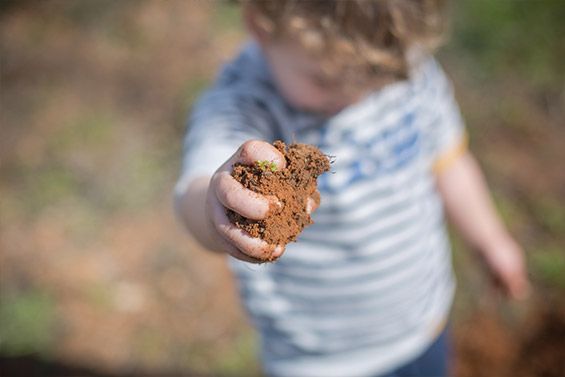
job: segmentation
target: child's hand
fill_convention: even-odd
[[[503,290],[505,294],[512,298],[521,300],[526,298],[530,291],[530,284],[527,275],[523,251],[519,245],[509,236],[505,236],[492,243],[488,249],[482,253],[487,266],[495,279],[495,283]]]
[[[245,188],[231,176],[232,166],[236,163],[252,165],[259,161],[266,160],[274,162],[280,170],[286,166],[285,157],[270,144],[262,141],[247,141],[240,147],[236,153],[217,170],[211,179],[207,194],[206,212],[209,220],[218,234],[217,240],[220,248],[235,258],[245,261],[255,263],[261,262],[265,255],[269,255],[273,249],[272,257],[277,258],[284,252],[284,245],[273,246],[258,238],[254,238],[231,223],[226,214],[226,207],[249,219],[258,220],[265,218],[271,207],[279,205],[277,198],[273,196],[269,197],[254,192]]]

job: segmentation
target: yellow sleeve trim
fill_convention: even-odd
[[[434,329],[433,338],[434,340],[438,338],[444,330],[446,327],[448,323],[447,319],[443,319]]]
[[[447,170],[457,159],[467,152],[468,146],[468,137],[466,133],[461,137],[461,140],[459,142],[440,155],[434,162],[432,166],[432,170],[435,175],[440,174]]]

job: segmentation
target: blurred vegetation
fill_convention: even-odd
[[[563,173],[550,169],[561,157],[554,156],[555,151],[562,148],[554,139],[564,136],[565,78],[565,29],[565,2],[551,0],[529,1],[477,1],[452,2],[451,34],[448,45],[440,52],[440,56],[452,74],[471,138],[471,146],[484,168],[492,187],[495,201],[503,219],[526,250],[531,277],[538,293],[544,295],[563,291],[565,270],[565,192],[561,186],[564,182]],[[465,308],[455,313],[468,313],[468,299],[479,300],[473,293],[478,288],[473,282],[480,278],[478,272],[467,268],[471,263],[460,240],[454,235],[456,270],[465,284],[460,284],[458,307]],[[521,157],[513,162],[512,157],[520,157],[523,153],[537,154],[539,171],[534,171],[531,166],[520,166]],[[548,180],[554,182],[541,189],[535,184]],[[519,181],[508,176],[510,170],[521,177]],[[509,149],[504,146],[512,143],[513,147]]]
[[[469,73],[483,79],[490,79],[511,76],[516,80],[522,80],[527,84],[543,88],[562,90],[565,78],[565,71],[563,63],[565,59],[565,3],[558,0],[514,1],[500,1],[477,0],[473,1],[454,2],[452,5],[455,9],[453,21],[453,37],[449,49],[451,54],[462,56],[472,64],[473,68]]]
[[[116,335],[134,339],[131,354],[121,356],[126,363],[156,368],[166,365],[219,376],[259,375],[256,337],[235,313],[227,314],[222,301],[235,291],[213,285],[220,269],[195,251],[183,249],[171,223],[163,220],[162,212],[170,213],[171,192],[180,162],[180,147],[187,110],[213,79],[217,68],[228,56],[217,57],[244,39],[237,6],[232,2],[71,1],[52,0],[48,2],[0,1],[0,20],[14,20],[16,34],[3,34],[0,47],[2,54],[2,121],[0,187],[0,236],[10,236],[16,247],[0,238],[1,253],[12,247],[8,262],[20,261],[22,265],[0,265],[0,354],[13,355],[34,353],[53,358],[67,329],[61,300],[83,300],[90,309],[76,328],[92,326],[104,318],[122,318],[101,333],[107,338],[131,325],[137,330]],[[557,0],[519,1],[472,0],[452,3],[452,36],[439,56],[452,76],[471,136],[472,146],[482,164],[503,217],[528,252],[528,263],[538,294],[565,293],[565,180],[562,175],[564,123],[565,93],[565,2]],[[485,280],[458,238],[454,236],[455,262],[460,281],[456,315],[472,312]],[[125,302],[118,287],[127,279],[146,282],[137,300]],[[60,276],[75,267],[78,272],[68,277],[71,286],[58,296],[56,290],[29,289],[47,281],[61,283]],[[162,312],[158,319],[134,308],[153,298]],[[118,343],[104,359],[123,367],[113,356],[126,347]],[[196,11],[194,3],[205,8],[204,15],[184,14],[176,9]],[[21,50],[4,55],[12,37]],[[109,341],[104,347],[86,348],[80,352],[102,352],[113,344]],[[80,333],[96,344],[95,332]],[[92,270],[103,264],[103,274]]]
[[[54,345],[55,335],[55,302],[50,296],[43,292],[37,291],[31,291],[14,295],[2,295],[2,304],[0,308],[0,354],[17,355],[33,353],[38,353],[46,355],[51,354],[51,349]]]

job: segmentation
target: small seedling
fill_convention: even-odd
[[[277,171],[277,167],[275,163],[273,161],[264,160],[260,160],[256,161],[256,163],[257,167],[263,171],[269,171],[273,172],[273,173]]]

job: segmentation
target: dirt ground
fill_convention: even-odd
[[[171,194],[178,173],[185,116],[191,104],[244,38],[233,5],[199,1],[47,1],[8,1],[0,6],[1,109],[0,182],[0,369],[5,375],[50,376],[71,374],[90,376],[191,375],[260,376],[256,355],[257,342],[237,301],[236,288],[223,258],[203,252],[183,231],[173,215]],[[448,48],[441,58],[454,79],[458,98],[469,125],[472,147],[484,168],[503,216],[526,251],[534,288],[532,298],[521,304],[507,302],[490,292],[488,279],[458,239],[454,238],[459,290],[452,318],[455,353],[454,374],[459,377],[504,376],[565,376],[565,326],[565,136],[563,83],[548,89],[531,88],[510,74],[485,83],[475,78],[453,49]]]

